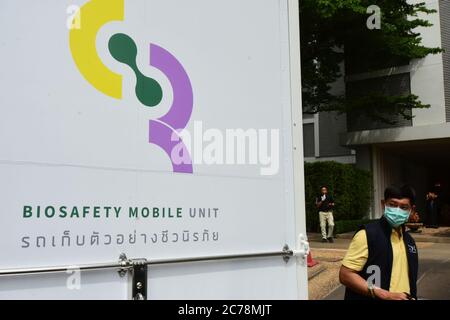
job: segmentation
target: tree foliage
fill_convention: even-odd
[[[418,97],[412,94],[408,96],[392,96],[379,91],[370,92],[364,97],[339,96],[330,92],[331,84],[341,77],[344,70],[346,75],[368,72],[408,64],[413,59],[418,59],[441,52],[441,48],[430,48],[423,45],[421,36],[416,28],[432,26],[429,21],[420,17],[421,13],[425,15],[436,12],[427,8],[425,3],[410,4],[405,0],[300,0],[302,75],[302,90],[305,113],[315,113],[325,111],[337,111],[341,113],[355,112],[364,114],[372,118],[386,122],[391,121],[393,114],[408,118],[412,117],[407,111],[413,108],[426,108],[430,106],[421,103]],[[367,8],[372,5],[377,5],[381,10],[381,29],[370,30],[367,26],[367,21],[370,16],[367,12]]]

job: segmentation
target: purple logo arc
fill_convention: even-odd
[[[150,65],[158,69],[166,75],[170,82],[173,92],[173,101],[170,109],[165,115],[155,120],[149,120],[149,142],[162,148],[171,160],[174,173],[193,173],[192,161],[186,161],[182,164],[176,164],[172,158],[172,151],[175,146],[181,147],[183,153],[189,160],[191,157],[179,134],[183,130],[185,129],[190,120],[193,109],[193,91],[190,79],[184,68],[178,60],[170,53],[161,47],[154,44],[150,44]]]

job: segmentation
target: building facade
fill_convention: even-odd
[[[450,176],[450,0],[426,0],[428,7],[436,10],[436,13],[422,16],[431,22],[434,26],[418,30],[423,38],[423,44],[429,47],[441,47],[446,51],[442,54],[430,55],[423,59],[411,61],[406,65],[365,73],[355,73],[344,77],[332,86],[334,91],[347,95],[382,86],[387,94],[416,94],[423,103],[431,105],[428,109],[412,109],[412,120],[399,119],[395,125],[377,122],[369,119],[355,118],[350,115],[339,115],[331,113],[322,113],[314,115],[304,115],[304,147],[306,162],[331,160],[354,164],[359,168],[369,170],[373,173],[373,206],[370,213],[371,219],[382,216],[380,201],[383,197],[383,191],[390,184],[408,183],[417,190],[417,207],[420,214],[424,214],[426,193],[432,184],[439,181],[444,186],[443,195],[449,194]]]

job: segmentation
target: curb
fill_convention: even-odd
[[[315,269],[310,271],[312,272],[308,272],[308,280],[310,280],[317,276],[321,273],[327,269],[324,265],[320,264],[319,264],[312,268]]]
[[[416,242],[440,243],[450,243],[450,237],[429,236],[419,235],[421,234],[410,233],[410,234]],[[344,234],[340,234],[336,235],[336,238],[342,239],[346,239],[350,240],[353,238],[353,234],[350,234],[346,233]]]

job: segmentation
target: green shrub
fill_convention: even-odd
[[[348,232],[353,232],[359,229],[359,227],[372,221],[373,220],[367,219],[363,219],[359,220],[340,220],[335,222],[335,226],[334,231],[335,234],[347,233]]]
[[[334,216],[335,222],[343,220],[360,220],[367,216],[370,207],[372,195],[372,181],[370,172],[358,169],[351,165],[331,161],[325,162],[305,163],[305,184],[306,216],[307,230],[314,232],[319,231],[319,217],[315,204],[315,200],[320,192],[320,187],[324,185],[328,186],[329,193],[333,195],[335,201]]]

